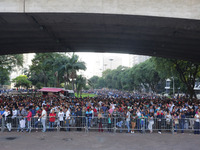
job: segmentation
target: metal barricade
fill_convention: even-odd
[[[53,121],[48,117],[44,119],[33,117],[29,119],[25,117],[19,116],[17,117],[2,117],[0,122],[1,132],[14,130],[21,131],[25,131],[29,132],[40,131],[46,132],[47,131],[51,132],[52,131],[81,131],[90,132],[94,131],[103,132],[132,132],[144,133],[159,132],[177,133],[191,132],[200,133],[200,123],[193,118],[171,119],[167,119],[163,118],[163,119],[156,118],[152,119],[146,118],[139,118],[135,120],[127,120],[124,116],[115,117],[111,117],[111,120],[108,120],[108,116],[104,116],[100,118],[96,117],[91,117],[81,116],[79,117],[71,115],[69,119],[63,118],[63,120],[59,120],[56,116]]]
[[[5,120],[3,116],[1,119],[1,132],[4,132],[5,126]]]
[[[87,126],[86,128],[87,124],[86,126],[87,122],[86,117],[82,116],[77,117],[75,116],[70,116],[70,117],[69,119],[65,119],[62,124],[62,121],[60,121],[59,127],[61,130],[68,131],[74,131],[72,130],[80,131],[85,130],[83,129],[87,130]]]
[[[174,133],[181,132],[179,133],[189,132],[193,132],[197,131],[198,132],[200,131],[200,127],[199,122],[196,122],[194,118],[181,118],[183,119],[179,119],[173,120],[174,132]]]
[[[91,117],[86,117],[87,121],[87,123],[88,131],[92,131],[105,132],[113,132],[114,130],[115,124],[114,126],[115,122],[115,119],[113,118],[112,117],[110,121],[111,121],[109,124],[108,117],[100,117],[102,118],[95,117],[91,118],[93,117],[89,118]]]

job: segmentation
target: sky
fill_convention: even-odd
[[[113,61],[118,58],[118,59],[121,58],[122,60],[122,61],[121,65],[129,67],[129,54],[110,53],[94,53],[84,52],[80,53],[80,52],[75,53],[79,56],[80,60],[85,62],[86,64],[87,70],[80,73],[82,74],[87,78],[89,78],[96,74],[94,73],[98,73],[100,75],[104,68],[103,67],[103,61],[106,61],[102,59],[113,59]],[[115,69],[113,63],[113,68],[111,69]],[[110,66],[110,63],[109,66],[107,68],[111,67]]]
[[[88,70],[78,72],[78,74],[80,74],[86,77],[86,78],[90,78],[95,75],[101,76],[103,71],[104,71],[107,69],[114,69],[118,67],[120,65],[128,67],[130,67],[130,60],[133,55],[117,53],[103,53],[85,52],[76,52],[75,55],[76,53],[79,57],[80,61],[84,61],[86,65],[87,69]],[[34,57],[34,53],[30,53],[23,58],[27,60],[27,65],[31,65],[32,64],[32,60]],[[11,78],[14,78],[20,74],[20,70],[18,73],[12,73]],[[66,53],[66,55],[72,55],[72,53]],[[110,59],[114,59],[113,60],[111,63]]]

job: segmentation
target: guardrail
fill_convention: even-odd
[[[0,118],[0,122],[1,132],[15,130],[19,132],[27,131],[28,132],[38,131],[40,130],[44,132],[49,131],[49,132],[54,131],[71,131],[73,130],[89,132],[95,131],[104,132],[114,132],[112,133],[121,132],[132,132],[130,133],[137,132],[146,133],[150,132],[151,133],[156,131],[160,133],[164,131],[165,132],[175,133],[180,132],[193,132],[193,130],[195,134],[200,134],[200,123],[196,121],[197,120],[193,118],[177,119],[152,119],[142,118],[128,121],[125,117],[113,117],[109,119],[106,117],[99,118],[97,117],[88,117],[82,116],[78,117],[74,116],[70,116],[70,119],[60,119],[56,117],[51,121],[49,117],[45,118],[38,118],[34,117],[30,118],[22,117],[4,117]]]

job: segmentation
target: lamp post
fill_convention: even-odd
[[[174,77],[172,77],[173,81],[173,94],[175,97],[175,88]]]
[[[107,64],[104,64],[103,67],[103,71],[107,70],[106,69]]]
[[[112,59],[108,59],[111,61],[110,67],[112,71],[112,61],[115,59],[110,58]]]

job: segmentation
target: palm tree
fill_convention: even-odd
[[[69,75],[70,65],[71,67],[70,62],[70,58],[68,56],[64,56],[61,58],[56,59],[55,64],[55,66],[58,66],[55,68],[58,68],[59,74],[62,74],[64,79],[64,87],[67,88],[66,85],[66,84],[69,80]]]
[[[78,97],[80,93],[80,98],[81,96],[82,92],[81,94],[82,87],[83,89],[86,85],[86,78],[85,78],[81,75],[79,75],[76,80],[76,89],[77,95]]]
[[[69,78],[73,79],[72,80],[72,88],[74,91],[74,80],[76,77],[76,72],[80,70],[84,70],[86,69],[85,62],[79,61],[79,57],[73,53],[74,54],[70,57],[69,57],[65,55],[61,56],[63,57],[58,57],[55,61],[54,66],[55,64],[55,68],[59,68],[56,70],[54,70],[59,72],[58,74],[62,75],[62,76],[64,79],[64,87],[67,88],[67,87],[66,83],[70,81]]]
[[[79,61],[79,58],[77,54],[76,56],[73,52],[73,54],[69,61],[70,67],[69,66],[70,70],[70,77],[72,80],[72,88],[74,91],[74,78],[76,78],[76,72],[80,70],[86,70],[85,62],[81,61]]]

